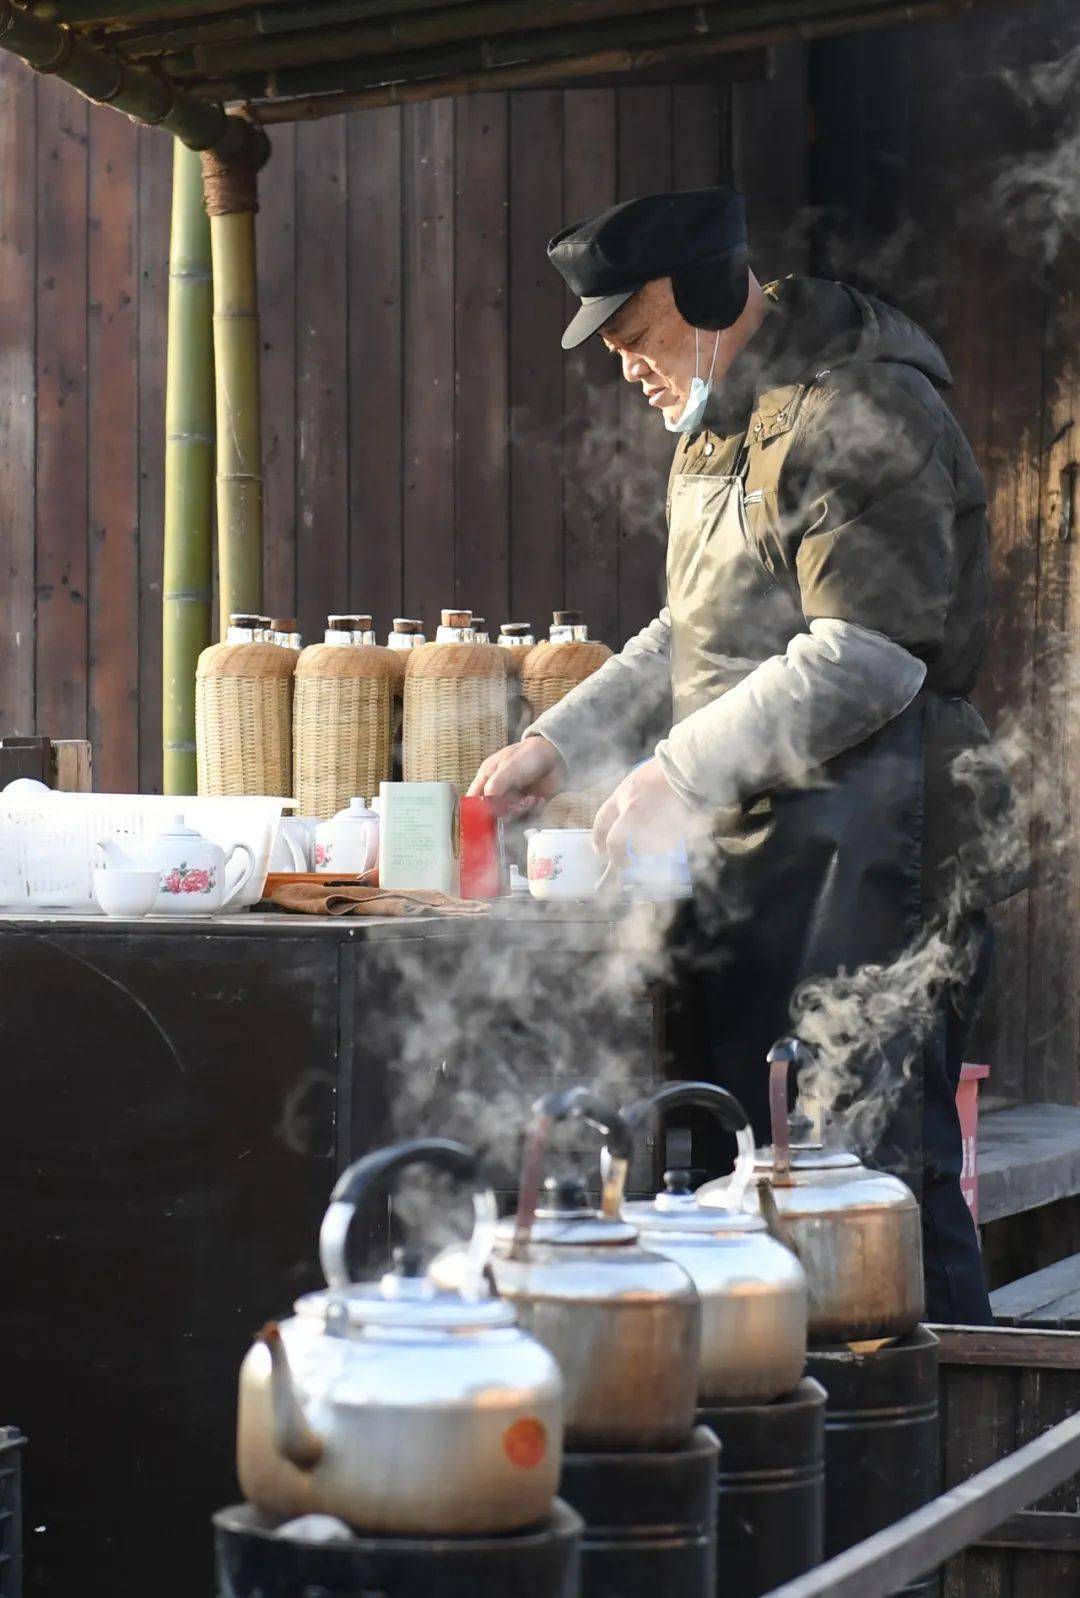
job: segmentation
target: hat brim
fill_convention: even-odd
[[[562,350],[570,350],[579,346],[601,329],[630,298],[639,291],[637,286],[629,289],[605,296],[583,297],[581,306],[563,333],[561,343]]]

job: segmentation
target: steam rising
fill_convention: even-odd
[[[1007,69],[1001,74],[1016,101],[1023,107],[1033,131],[1042,128],[1048,133],[1042,148],[1035,147],[1000,165],[990,187],[989,206],[1002,221],[1010,249],[1043,265],[1051,265],[1069,242],[1080,240],[1080,31],[1070,29],[1070,41],[1054,58],[1019,69]]]

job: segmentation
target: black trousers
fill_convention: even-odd
[[[916,1081],[903,1138],[911,1159],[910,1181],[921,1192],[927,1320],[952,1324],[985,1325],[993,1324],[976,1230],[961,1189],[962,1141],[956,1097],[968,1039],[989,976],[994,934],[984,914],[967,917],[958,935],[972,940],[973,974],[964,988],[942,997],[934,1025],[921,1050],[921,1081]],[[726,1041],[731,1033],[733,994],[754,1006],[767,992],[766,972],[738,970],[738,961],[718,973],[701,956],[701,930],[691,917],[674,934],[678,978],[668,999],[667,1072],[672,1077],[713,1079],[740,1097],[751,1115],[759,1142],[769,1142],[768,1125],[763,1125],[764,1049],[787,1029],[783,1008],[766,998],[763,1030],[746,1052],[733,1053]],[[688,1128],[691,1140],[689,1160],[697,1181],[730,1170],[734,1144],[707,1115],[691,1110],[673,1116],[670,1125]]]

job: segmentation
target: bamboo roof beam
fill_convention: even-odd
[[[938,14],[971,4],[973,0],[882,0],[870,9],[847,0],[790,0],[783,5],[697,5],[688,11],[672,10],[590,26],[498,35],[445,48],[259,74],[204,80],[199,89],[227,100],[257,101],[260,121],[290,120],[290,112],[278,112],[276,102],[308,101],[302,117],[335,114],[332,108],[319,111],[316,98],[334,95],[342,110],[505,88],[553,85],[598,72],[628,73],[643,67],[761,47],[793,38]]]
[[[169,75],[206,77],[340,62],[428,48],[444,51],[448,45],[469,40],[487,40],[487,49],[513,49],[517,41],[536,40],[566,30],[568,37],[584,34],[583,45],[588,48],[590,27],[603,25],[639,35],[649,12],[657,22],[666,21],[670,29],[671,12],[680,12],[687,18],[682,31],[711,32],[709,17],[723,7],[701,5],[699,0],[669,0],[662,6],[655,0],[546,0],[542,6],[510,4],[505,0],[475,0],[446,12],[427,10],[414,14],[361,22],[330,18],[319,29],[265,35],[234,43],[195,40],[192,48],[168,63]],[[642,24],[630,20],[642,16]]]
[[[68,26],[51,22],[14,6],[10,0],[0,0],[0,47],[16,55],[37,72],[58,77],[94,103],[110,105],[137,122],[166,130],[194,150],[214,150],[226,157],[258,146],[268,152],[266,137],[246,119],[228,115],[220,104],[192,95],[143,67],[131,64],[79,38]]]
[[[158,55],[213,42],[229,42],[321,28],[327,25],[398,17],[416,11],[448,10],[472,4],[475,0],[277,0],[271,7],[262,0],[240,11],[230,9],[200,22],[180,21],[113,26],[107,34],[108,41],[131,56]]]

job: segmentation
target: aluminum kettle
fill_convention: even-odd
[[[622,1215],[639,1229],[642,1244],[683,1266],[694,1282],[702,1305],[702,1334],[699,1379],[699,1404],[766,1403],[793,1389],[802,1376],[806,1357],[808,1298],[806,1276],[794,1253],[771,1235],[762,1216],[745,1212],[742,1200],[756,1165],[753,1137],[745,1110],[729,1092],[705,1081],[668,1083],[622,1112],[632,1131],[674,1107],[693,1104],[708,1109],[738,1141],[737,1162],[724,1190],[725,1207],[704,1207],[690,1188],[687,1173],[666,1172],[664,1191],[650,1201],[623,1204]]]
[[[896,1177],[868,1169],[852,1151],[806,1140],[802,1126],[788,1115],[788,1074],[802,1046],[794,1038],[774,1045],[768,1056],[773,1147],[756,1151],[753,1180],[741,1205],[752,1213],[763,1213],[773,1230],[792,1246],[805,1270],[809,1288],[809,1342],[819,1345],[865,1341],[902,1336],[916,1327],[924,1312],[921,1222],[919,1205],[912,1191]],[[696,1197],[703,1208],[727,1209],[730,1177],[702,1186]]]
[[[518,1214],[497,1228],[490,1264],[499,1293],[515,1305],[520,1321],[557,1359],[566,1383],[566,1444],[575,1451],[637,1451],[674,1449],[684,1442],[694,1424],[701,1325],[700,1303],[690,1277],[677,1263],[639,1245],[637,1229],[619,1214],[631,1149],[629,1136],[618,1116],[581,1087],[537,1100],[527,1139]],[[584,1183],[576,1176],[547,1179],[542,1203],[537,1204],[540,1171],[547,1134],[554,1122],[580,1117],[602,1132],[614,1154],[599,1211],[589,1204]]]
[[[317,1511],[339,1517],[366,1533],[382,1535],[491,1534],[542,1521],[550,1512],[562,1463],[562,1380],[552,1355],[519,1326],[512,1305],[489,1295],[482,1275],[496,1212],[494,1194],[479,1174],[476,1156],[463,1145],[438,1139],[421,1139],[374,1153],[349,1167],[336,1185],[320,1231],[320,1256],[329,1288],[298,1299],[294,1318],[265,1327],[240,1369],[237,1472],[246,1498],[269,1515],[291,1517]],[[443,1292],[421,1269],[416,1250],[398,1250],[394,1269],[375,1282],[354,1283],[346,1265],[346,1243],[355,1214],[387,1199],[392,1178],[417,1162],[436,1167],[473,1186],[476,1223],[464,1273],[467,1292]]]

